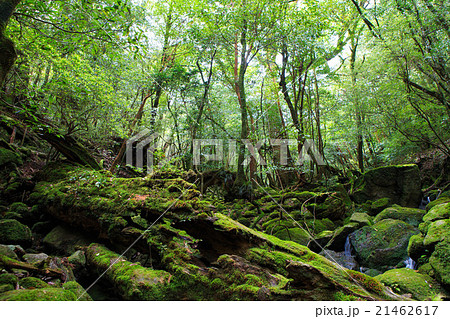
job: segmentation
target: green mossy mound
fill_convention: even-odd
[[[447,239],[450,239],[450,219],[447,219],[443,220],[439,220],[432,222],[429,226],[427,230],[427,233],[424,239],[424,245],[428,247],[434,246],[438,243]]]
[[[393,206],[385,209],[377,215],[374,219],[374,224],[384,219],[390,219],[401,220],[413,226],[417,227],[422,221],[422,219],[426,213],[424,210],[412,208],[401,207],[397,205]]]
[[[407,248],[410,237],[418,233],[418,230],[402,221],[390,219],[384,219],[371,226],[366,226],[350,234],[350,239],[355,251],[356,255],[362,266],[383,271],[390,267],[394,267],[401,263],[408,258],[407,252]]]
[[[19,286],[25,289],[34,289],[47,288],[51,288],[51,286],[42,280],[38,278],[32,277],[26,277],[19,280]]]
[[[426,205],[426,210],[429,211],[435,206],[440,205],[446,203],[450,203],[450,197],[446,197],[442,196],[444,197],[440,197],[436,200],[432,201]]]
[[[411,294],[412,298],[416,300],[435,300],[442,293],[442,289],[435,281],[435,280],[428,276],[407,268],[402,268],[400,269],[393,269],[386,272],[381,275],[375,277],[375,278],[391,288],[395,292],[401,294]]]
[[[77,301],[77,296],[73,291],[67,290],[60,288],[43,288],[41,289],[30,289],[9,291],[4,293],[0,295],[0,301]]]
[[[30,229],[26,226],[20,223],[19,221],[11,219],[7,219],[3,220],[0,220],[0,243],[7,244],[17,244],[25,246],[30,246],[32,241],[32,234]]]

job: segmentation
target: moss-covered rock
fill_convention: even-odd
[[[46,254],[44,253],[40,253],[38,254],[25,254],[22,258],[28,263],[37,266],[41,265],[50,257]]]
[[[386,197],[387,198],[381,198],[371,203],[369,211],[370,211],[372,217],[376,215],[385,209],[389,207],[391,203],[390,199]]]
[[[69,281],[65,283],[64,283],[62,287],[64,290],[69,291],[75,294],[77,298],[76,300],[79,301],[92,301],[91,297],[88,293],[78,282],[74,281]]]
[[[350,222],[352,222],[356,223],[360,226],[369,226],[372,224],[371,217],[366,213],[354,212],[350,218]]]
[[[0,277],[0,284],[7,284],[12,285],[15,287],[18,282],[18,278],[15,275],[7,273],[5,274],[1,274]]]
[[[352,190],[352,196],[355,201],[360,204],[370,200],[376,200],[384,198],[389,198],[391,203],[398,204],[407,207],[418,207],[421,200],[420,177],[418,165],[397,165],[391,166],[381,167],[367,171],[354,183]]]
[[[431,223],[428,228],[427,231],[426,235],[424,239],[424,245],[428,247],[433,246],[439,242],[446,240],[450,240],[450,219],[445,219],[447,220],[438,220]]]
[[[16,259],[18,258],[17,255],[14,250],[14,246],[10,245],[4,245],[0,244],[0,255],[4,255],[10,258]]]
[[[162,300],[164,296],[163,291],[164,286],[168,284],[171,276],[168,272],[160,270],[154,270],[143,267],[141,265],[127,261],[125,258],[109,250],[104,246],[97,244],[91,244],[86,250],[86,257],[89,266],[94,269],[100,274],[108,270],[105,275],[108,280],[114,285],[120,295],[127,300]]]
[[[430,258],[430,264],[435,272],[436,279],[444,286],[447,290],[450,289],[450,240],[446,240],[441,242],[436,245],[435,249]]]
[[[386,285],[392,288],[394,292],[401,294],[411,294],[412,298],[416,300],[434,300],[441,292],[441,287],[431,277],[419,273],[411,269],[406,268],[394,269],[387,271],[381,275],[374,277]]]
[[[396,205],[385,209],[377,215],[374,219],[374,224],[384,219],[392,219],[401,220],[413,226],[417,227],[421,223],[424,216],[426,212],[424,210],[413,208],[409,208],[403,207]]]
[[[16,288],[13,285],[9,284],[0,284],[0,294],[1,294],[8,291],[14,290]]]
[[[19,221],[11,219],[6,219],[4,220],[0,220],[0,243],[7,244],[17,244],[25,246],[31,245],[32,237],[31,230],[26,226],[20,223]]]
[[[66,290],[62,288],[43,288],[39,289],[29,289],[9,291],[4,293],[0,295],[0,301],[76,301],[77,297],[75,293],[69,290]]]
[[[408,250],[408,255],[414,260],[418,260],[423,256],[429,255],[429,250],[425,247],[423,234],[419,233],[420,234],[412,235],[410,239],[408,245],[407,252]]]
[[[76,251],[78,246],[83,246],[89,244],[91,241],[87,238],[82,233],[65,226],[57,226],[49,233],[44,237],[43,242],[44,246],[51,251],[59,253],[66,255],[70,255]]]
[[[428,211],[429,211],[435,206],[447,203],[450,203],[450,197],[445,197],[443,196],[427,204],[426,209]]]
[[[350,241],[361,264],[366,267],[381,270],[385,270],[390,267],[393,267],[401,263],[408,258],[407,251],[408,242],[411,236],[418,233],[418,230],[402,221],[390,219],[385,219],[380,221],[372,226],[366,226],[350,234]]]
[[[435,205],[431,207],[427,213],[423,218],[424,223],[425,222],[431,222],[442,219],[449,219],[450,217],[450,202],[448,203],[444,203]]]
[[[25,289],[34,289],[47,288],[51,288],[51,286],[42,280],[38,278],[32,277],[26,277],[19,280],[19,286],[20,286]]]

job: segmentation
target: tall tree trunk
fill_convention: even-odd
[[[241,45],[241,52],[239,66],[239,71],[236,83],[236,91],[241,111],[241,129],[239,151],[238,161],[237,176],[235,183],[236,186],[242,185],[246,180],[245,172],[243,164],[245,157],[245,146],[243,140],[247,139],[248,135],[248,118],[246,98],[245,89],[245,74],[247,67],[247,61],[246,57],[247,49],[247,44],[246,35],[247,30],[246,21],[244,21],[244,24],[240,39]]]
[[[361,172],[364,172],[364,143],[362,131],[362,122],[361,107],[359,99],[359,94],[356,88],[356,73],[355,68],[356,58],[356,54],[358,43],[358,35],[349,31],[351,39],[350,47],[351,51],[351,57],[350,64],[352,85],[354,89],[354,97],[355,117],[357,132],[357,154],[358,166]]]
[[[17,55],[13,42],[9,39],[5,37],[4,32],[8,23],[8,22],[20,0],[0,0],[0,87],[2,87],[5,80],[7,74],[14,63]]]

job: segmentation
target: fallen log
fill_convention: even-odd
[[[30,264],[23,262],[7,257],[3,255],[0,255],[0,266],[1,266],[7,269],[20,269],[44,276],[57,277],[66,282],[67,276],[61,270],[48,268],[39,268]]]

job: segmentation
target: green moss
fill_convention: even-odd
[[[422,233],[411,236],[411,237],[408,244],[408,249],[407,247],[408,254],[412,259],[417,260],[422,256],[427,254],[427,250],[424,244],[424,238],[422,234],[420,234]]]
[[[10,150],[0,147],[0,167],[1,167],[7,164],[13,164],[20,165],[23,163],[21,157],[18,152],[12,152],[14,151]]]
[[[12,204],[11,203],[9,211],[15,212],[19,214],[28,213],[29,210],[27,205],[21,202],[16,202]]]
[[[6,273],[8,274],[1,274],[0,277],[0,284],[9,284],[15,286],[17,285],[18,279],[15,275]]]
[[[417,226],[421,223],[423,218],[425,214],[425,211],[420,209],[401,207],[397,205],[393,206],[385,209],[374,218],[374,224],[384,219],[390,219],[401,220],[413,226]]]
[[[424,239],[424,245],[427,246],[432,246],[439,242],[446,240],[444,239],[450,240],[450,219],[445,219],[447,220],[438,220],[431,223],[428,228],[427,233]]]
[[[429,211],[435,206],[450,202],[450,197],[439,197],[439,199],[432,201],[426,205],[426,210]]]
[[[439,285],[430,277],[407,268],[403,268],[397,269],[390,270],[376,277],[375,278],[391,288],[395,292],[401,294],[411,294],[413,299],[420,300],[433,300],[441,291]]]
[[[429,209],[428,213],[423,217],[423,221],[426,222],[431,222],[442,219],[446,219],[450,218],[450,203],[441,203],[443,204],[438,204]]]
[[[390,199],[386,197],[385,198],[381,198],[371,203],[370,207],[370,211],[375,215],[379,213],[389,206],[390,202]]]
[[[369,226],[372,224],[371,217],[366,213],[361,213],[355,212],[357,213],[353,213],[349,221],[352,222],[356,223],[363,226]]]
[[[64,284],[63,285],[63,289],[64,289],[73,293],[74,293],[79,301],[92,301],[92,299],[90,296],[80,284],[75,281],[69,281]]]
[[[10,291],[15,289],[15,286],[14,286],[10,284],[0,284],[0,295],[5,292]]]
[[[345,292],[339,291],[335,293],[334,298],[335,301],[356,301],[361,300],[361,299],[353,295],[349,295],[344,293]]]
[[[27,277],[20,279],[19,284],[22,288],[28,289],[33,288],[33,289],[40,288],[50,288],[50,285],[40,279],[32,277]]]
[[[22,224],[16,220],[10,219],[0,220],[0,243],[9,244],[30,245],[32,238],[31,230],[26,226]]]
[[[86,256],[89,264],[95,268],[100,273],[108,269],[105,277],[113,283],[122,297],[128,300],[158,300],[162,299],[162,288],[169,280],[170,274],[161,270],[152,270],[141,266],[141,265],[127,261],[119,255],[98,244],[91,244],[86,251]]]
[[[60,288],[44,288],[40,289],[35,289],[19,290],[9,291],[4,293],[0,295],[0,301],[76,301],[77,299],[76,295],[71,291]]]
[[[430,264],[435,272],[436,279],[443,284],[446,289],[450,289],[450,240],[446,239],[448,240],[441,242],[437,244],[433,253],[430,258]]]
[[[418,233],[416,229],[402,221],[390,219],[384,219],[370,227],[366,226],[352,233],[350,238],[356,253],[363,266],[380,270],[386,270],[386,267],[395,266],[407,258],[407,248],[409,240],[411,236]]]

